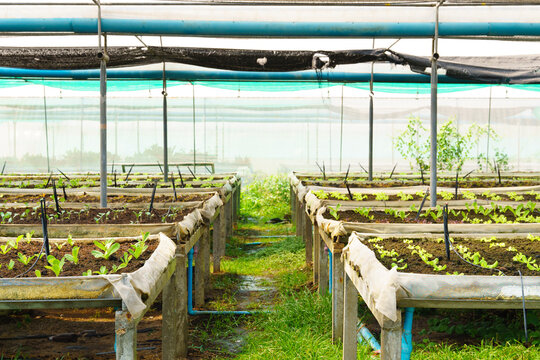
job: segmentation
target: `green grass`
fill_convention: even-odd
[[[454,346],[429,342],[426,344],[414,344],[414,349],[411,358],[413,360],[476,360],[480,359],[485,360],[536,360],[540,359],[540,350],[536,347],[527,348],[523,345],[518,343],[513,344],[509,343],[501,345],[494,344],[489,342],[485,342],[478,346],[467,345],[459,346]]]

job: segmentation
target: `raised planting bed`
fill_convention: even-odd
[[[397,192],[381,191],[370,193],[359,191],[355,188],[351,188],[351,194],[345,191],[337,191],[314,190],[311,192],[321,200],[352,201],[377,202],[383,203],[386,202],[414,202],[422,201],[426,194],[426,189],[418,189],[417,191],[405,189]],[[540,191],[532,190],[525,191],[511,188],[507,190],[494,192],[487,190],[479,192],[474,189],[459,189],[457,197],[455,196],[455,192],[448,188],[447,190],[438,189],[437,199],[443,201],[453,201],[458,200],[471,201],[475,200],[488,202],[495,201],[540,201]],[[427,200],[431,199],[429,195],[425,199]]]
[[[169,281],[173,275],[185,273],[185,269],[177,269],[177,257],[178,249],[174,242],[161,233],[158,239],[148,239],[144,242],[157,243],[151,255],[136,270],[127,272],[127,267],[120,270],[118,274],[79,276],[0,278],[0,309],[18,309],[84,308],[116,307],[116,338],[115,347],[117,359],[136,359],[137,325],[158,295],[164,291],[162,304],[164,313],[163,332],[163,358],[176,358],[185,356],[179,344],[186,334],[181,332],[187,330],[180,325],[181,309],[183,305],[179,305],[178,299],[184,294],[174,281]],[[72,245],[67,244],[64,246],[80,246],[81,250],[90,246],[77,241]],[[92,263],[85,263],[86,267],[99,265]],[[137,238],[134,244],[143,240]],[[110,259],[103,262],[110,264]],[[30,245],[19,243],[19,246]],[[70,242],[67,238],[62,241]]]
[[[175,203],[205,201],[212,197],[214,193],[210,192],[206,193],[182,193],[177,193],[176,200],[174,195],[166,194],[159,194],[155,196],[154,203],[159,204],[163,203],[170,204]],[[8,204],[19,203],[38,203],[42,197],[49,202],[54,202],[54,195],[49,192],[40,194],[0,193],[0,203]],[[59,202],[63,205],[69,203],[86,204],[98,204],[100,200],[98,195],[83,192],[62,194],[59,190],[58,195]],[[107,202],[117,204],[149,204],[151,200],[150,194],[138,195],[113,195],[107,195]]]
[[[49,244],[49,256],[46,256],[43,239],[33,239],[31,233],[12,238],[2,238],[0,242],[0,278],[63,276],[83,276],[133,272],[144,265],[160,242],[157,235],[150,235],[146,233],[137,238],[105,239],[97,239],[93,240],[83,239],[74,240],[71,236],[64,239],[51,240]]]
[[[108,180],[108,187],[121,188],[153,188],[156,181],[158,181],[157,188],[172,188],[172,183],[155,180],[128,180],[128,181],[117,179],[117,181],[112,180]],[[0,182],[0,188],[40,189],[51,188],[53,183],[47,179],[39,180],[6,180]],[[64,187],[69,189],[92,188],[101,186],[99,180],[74,178],[69,180],[58,178],[55,183],[58,188]],[[227,180],[220,180],[210,179],[198,181],[182,181],[176,178],[175,181],[175,186],[180,189],[183,188],[218,188],[227,183]]]
[[[443,207],[439,205],[434,208],[426,208],[418,213],[418,209],[413,205],[410,209],[399,209],[387,208],[383,210],[368,208],[370,207],[357,207],[352,209],[338,204],[334,207],[327,207],[323,214],[324,218],[342,221],[348,223],[371,223],[424,224],[442,224],[444,216]],[[464,223],[475,224],[502,224],[525,223],[540,223],[540,207],[537,207],[537,203],[531,202],[514,206],[508,205],[504,206],[494,203],[488,206],[484,206],[476,203],[468,204],[464,207],[460,208],[453,207],[448,209],[448,224],[460,224]]]
[[[540,281],[538,276],[520,276],[508,268],[504,276],[476,275],[473,270],[460,267],[456,270],[461,275],[447,275],[442,270],[438,274],[426,273],[406,273],[393,268],[389,269],[380,262],[377,254],[371,250],[369,240],[376,238],[371,234],[353,232],[348,240],[348,244],[343,250],[344,278],[343,310],[343,344],[345,353],[350,354],[356,347],[356,332],[358,295],[359,293],[381,326],[381,359],[400,359],[402,355],[409,356],[412,346],[410,334],[414,307],[465,309],[469,308],[486,309],[531,309],[540,309]],[[433,238],[420,235],[414,237],[390,234],[381,236],[382,240],[373,242],[373,244],[382,243],[390,239],[413,240],[411,244],[426,245],[428,241],[437,242]],[[529,251],[526,244],[539,242],[534,238],[515,236],[497,237],[493,243],[510,242],[516,246],[521,246],[522,251]],[[486,243],[476,234],[463,234],[460,238],[461,245],[466,244],[470,247],[478,243]],[[485,256],[491,254],[495,257],[497,245],[490,248],[480,244],[478,250],[486,251]],[[510,267],[516,266],[525,271],[529,270],[527,265],[508,263],[502,256],[498,260]],[[409,254],[406,261],[411,261],[418,254]],[[402,327],[402,309],[405,309],[405,320]],[[402,344],[408,345],[406,349],[402,349]],[[456,254],[452,252],[451,256],[457,258]]]
[[[360,239],[368,248],[374,252],[378,260],[388,269],[396,268],[399,272],[428,274],[479,275],[519,275],[518,270],[525,276],[540,276],[540,236],[532,234],[517,236],[513,235],[481,236],[462,235],[450,237],[450,241],[452,250],[448,259],[446,254],[444,237],[414,237],[372,236],[363,235]]]

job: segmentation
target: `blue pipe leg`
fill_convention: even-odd
[[[379,343],[378,342],[372,334],[367,328],[364,324],[359,322],[357,330],[357,338],[360,343],[364,343],[370,346],[373,350],[374,351],[380,351],[381,348]]]
[[[329,248],[328,250],[329,262],[329,291],[330,295],[332,293],[333,279],[333,255]]]
[[[192,247],[188,253],[188,282],[187,286],[188,290],[188,307],[187,305],[189,315],[205,315],[209,314],[224,315],[250,315],[253,313],[249,311],[201,311],[193,310],[193,255],[194,251]]]
[[[415,308],[409,307],[405,308],[405,312],[404,316],[403,325],[402,344],[401,349],[401,360],[409,360],[413,349],[412,340],[412,329],[414,309]]]

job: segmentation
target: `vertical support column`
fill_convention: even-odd
[[[292,184],[290,187],[290,202],[291,216],[291,220],[292,224],[296,224],[296,195],[293,189]]]
[[[315,222],[314,226],[313,247],[313,284],[317,284],[318,283],[319,275],[319,259],[320,261],[319,250],[321,241],[321,237],[318,226]]]
[[[401,316],[401,312],[397,311],[398,317],[396,321],[390,321],[389,319],[385,318],[381,327],[381,360],[396,360],[401,359],[402,328]]]
[[[195,253],[195,260],[194,283],[194,295],[193,299],[194,305],[199,307],[204,304],[205,292],[205,275],[206,259],[202,251],[204,240],[205,234],[204,236],[205,230],[200,239],[199,239],[197,251]]]
[[[305,215],[304,224],[305,222],[304,236],[305,248],[306,264],[308,264],[312,263],[313,259],[313,226],[311,220],[307,214],[308,213],[304,213]]]
[[[371,181],[373,180],[373,135],[374,131],[373,128],[374,124],[373,119],[374,114],[373,113],[374,109],[373,108],[373,96],[374,98],[373,84],[374,62],[372,62],[371,67],[370,87],[369,102],[369,141],[368,164],[368,180]],[[373,39],[373,49],[375,46],[375,39]]]
[[[304,207],[302,203],[303,202],[297,201],[297,205],[296,210],[297,208],[296,219],[296,236],[302,237],[303,236],[304,216]]]
[[[106,107],[106,93],[107,85],[106,62],[105,58],[107,57],[105,53],[102,54],[100,65],[100,205],[103,209],[107,207],[107,130]]]
[[[204,259],[204,282],[205,286],[204,289],[206,294],[210,289],[210,232],[210,226],[207,226],[203,235],[200,241],[200,248],[199,250],[201,255]]]
[[[332,254],[333,258],[332,262],[333,266],[332,274],[333,278],[332,285],[332,341],[335,343],[343,339],[343,335],[344,293],[344,266],[341,260],[341,251],[334,248],[334,252]]]
[[[188,346],[188,325],[187,302],[187,290],[186,257],[183,246],[178,246],[175,255],[176,266],[175,271],[163,290],[162,299],[163,304],[162,337],[162,358],[165,360],[174,360],[187,356]]]
[[[162,92],[163,98],[163,132],[164,160],[163,158],[164,164],[164,181],[168,181],[169,168],[168,165],[168,127],[167,104],[167,99],[166,82],[165,63],[163,63],[163,88]]]
[[[233,234],[233,225],[234,221],[233,219],[234,209],[235,197],[235,193],[233,192],[229,201],[229,204],[227,214],[227,237],[231,237]]]
[[[220,263],[221,257],[224,252],[225,240],[226,233],[225,228],[226,225],[225,206],[220,207],[220,212],[218,216],[214,221],[213,228],[213,273],[220,272]]]
[[[98,9],[98,44],[99,48],[98,59],[100,59],[100,205],[103,209],[107,207],[107,130],[106,107],[106,96],[107,82],[106,63],[109,58],[106,49],[107,48],[106,41],[106,37],[104,38],[106,46],[102,47],[101,10],[101,5],[99,0],[96,1]]]
[[[327,294],[329,286],[329,270],[328,266],[329,261],[328,256],[328,251],[325,250],[325,244],[322,238],[323,237],[319,237],[319,254],[318,252],[319,260],[319,268],[318,283],[319,295],[323,295]]]
[[[442,1],[437,3],[435,10],[435,30],[432,47],[431,68],[431,113],[430,136],[430,206],[435,207],[437,203],[437,84],[438,80],[437,71],[437,60],[439,56],[438,51],[438,39],[439,17],[439,6],[441,5]]]
[[[136,323],[130,320],[131,317],[124,303],[122,303],[122,310],[115,311],[115,332],[116,338],[115,338],[116,360],[129,360],[136,359],[136,350],[137,338]]]
[[[356,330],[358,318],[358,292],[350,278],[345,273],[344,278],[344,303],[343,310],[344,308],[343,317],[343,360],[353,360],[357,359],[357,330]]]

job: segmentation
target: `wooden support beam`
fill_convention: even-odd
[[[342,341],[343,337],[343,325],[344,303],[344,265],[341,259],[341,252],[335,251],[332,253],[333,261],[332,260],[333,267],[332,276],[333,274],[332,287],[332,339],[334,343]]]
[[[318,283],[319,287],[318,287],[320,295],[324,295],[328,293],[329,285],[329,262],[328,253],[325,249],[325,243],[319,235],[319,260]]]
[[[210,226],[206,227],[202,237],[200,241],[200,246],[199,250],[201,255],[204,259],[204,289],[206,294],[209,291],[211,286],[210,281]]]
[[[163,304],[162,310],[163,314],[162,327],[162,359],[167,360],[173,360],[186,357],[188,349],[188,325],[187,302],[187,284],[186,261],[187,257],[182,246],[178,246],[175,256],[176,268],[174,273],[163,290],[162,298]]]
[[[122,309],[115,312],[115,334],[116,360],[129,360],[136,359],[137,337],[136,323],[129,318],[132,318],[123,302]]]
[[[222,251],[221,249],[225,242],[225,228],[226,224],[224,207],[222,207],[219,214],[214,221],[213,226],[213,273],[220,272],[220,263]]]
[[[321,242],[321,237],[318,226],[315,223],[315,228],[313,240],[313,285],[318,284],[319,274],[319,262],[320,258],[319,254],[319,250]]]
[[[306,264],[311,264],[313,260],[313,226],[311,220],[308,215],[305,212],[305,219],[304,224],[305,222],[304,236],[305,248]]]
[[[401,316],[401,312],[397,311],[398,316],[396,321],[392,321],[385,317],[381,326],[381,360],[397,360],[401,359],[402,326]]]
[[[205,269],[207,260],[201,250],[203,250],[205,235],[204,236],[204,232],[198,243],[195,253],[194,285],[193,283],[194,290],[193,299],[194,306],[201,307],[204,303],[205,293]]]
[[[358,313],[358,291],[349,277],[345,274],[344,279],[344,305],[343,328],[343,360],[357,360],[357,330],[356,332]]]

